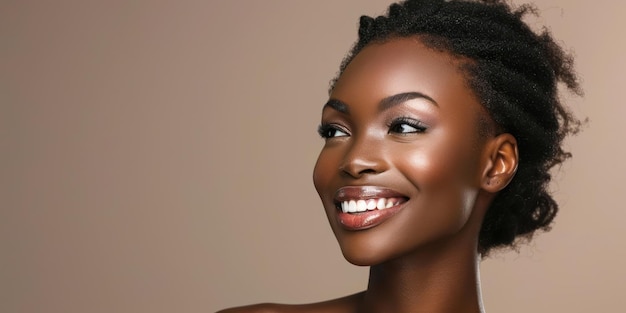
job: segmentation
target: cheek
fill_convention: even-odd
[[[313,180],[316,191],[321,195],[322,190],[326,188],[329,184],[332,178],[336,171],[337,166],[335,158],[333,158],[333,154],[326,150],[327,149],[322,149],[314,167],[313,174]]]
[[[420,172],[419,177],[415,177],[436,186],[446,185],[458,187],[462,185],[472,184],[476,175],[479,171],[480,159],[480,153],[475,141],[463,134],[470,133],[471,128],[454,129],[449,125],[444,125],[441,130],[430,134],[419,147],[407,153],[410,157],[407,161],[409,166]]]
[[[443,188],[457,186],[469,178],[472,167],[467,157],[462,156],[462,152],[449,149],[442,149],[436,146],[431,146],[425,149],[421,148],[398,156],[397,162],[402,168],[402,170],[415,185],[419,189]]]
[[[478,164],[474,155],[469,147],[455,148],[448,146],[433,146],[419,151],[413,151],[404,163],[402,171],[416,188],[419,201],[423,201],[424,205],[430,208],[426,214],[442,215],[441,219],[452,213],[459,218],[459,222],[464,222],[471,212],[478,189],[474,183]]]

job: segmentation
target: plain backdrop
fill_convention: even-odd
[[[312,184],[312,168],[323,141],[315,134],[329,82],[355,38],[359,15],[383,13],[390,1],[293,1],[289,0],[243,1],[20,1],[0,0],[0,312],[212,312],[225,307],[260,302],[302,303],[334,298],[364,289],[368,269],[352,266],[342,258]],[[575,53],[586,97],[563,96],[579,117],[591,119],[582,133],[567,142],[575,157],[558,171],[552,187],[562,208],[551,232],[542,234],[519,252],[498,253],[482,263],[484,300],[488,312],[620,312],[626,305],[624,290],[626,275],[624,188],[626,151],[624,143],[624,96],[626,4],[619,1],[536,0],[542,16],[528,19],[535,29],[549,24],[555,37]]]

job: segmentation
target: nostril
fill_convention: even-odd
[[[377,172],[373,169],[365,169],[361,171],[360,170],[360,174],[374,174]]]
[[[345,174],[355,178],[358,178],[364,175],[373,174],[375,174],[379,172],[376,168],[368,166],[343,166],[339,169]]]
[[[377,174],[385,171],[388,165],[384,155],[382,152],[383,150],[368,142],[362,142],[358,144],[355,142],[344,157],[343,162],[340,164],[339,169],[344,175],[348,175],[354,178],[359,178],[365,175]]]

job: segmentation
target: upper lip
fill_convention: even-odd
[[[337,190],[335,194],[334,200],[338,203],[338,202],[354,200],[364,200],[380,198],[401,198],[408,199],[408,197],[394,190],[387,188],[376,186],[346,186]]]

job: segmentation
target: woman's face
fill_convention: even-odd
[[[333,231],[347,260],[357,265],[373,265],[411,253],[426,250],[462,235],[473,213],[475,202],[480,186],[485,140],[478,133],[480,115],[486,113],[466,84],[463,74],[458,68],[459,62],[447,54],[426,48],[415,38],[405,38],[367,46],[350,63],[337,82],[323,111],[320,132],[326,141],[314,169],[314,184],[323,204]]]

